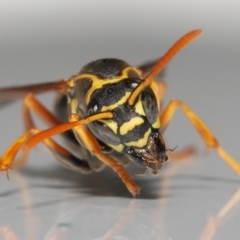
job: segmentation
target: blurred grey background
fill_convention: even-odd
[[[99,58],[108,57],[120,58],[135,65],[157,58],[164,54],[177,39],[188,31],[200,28],[204,33],[175,57],[167,67],[165,79],[168,85],[165,103],[173,98],[183,100],[202,118],[213,131],[224,148],[240,162],[239,142],[240,130],[239,124],[240,54],[240,2],[235,0],[225,1],[158,1],[154,0],[144,1],[83,1],[34,1],[24,0],[20,1],[2,0],[0,4],[0,87],[41,82],[68,77],[78,72],[82,65]],[[200,148],[200,156],[179,164],[168,164],[156,178],[149,176],[141,178],[134,176],[137,182],[143,189],[140,198],[133,201],[116,175],[107,169],[100,173],[87,176],[80,176],[62,168],[41,147],[31,154],[28,166],[15,175],[14,171],[10,171],[10,181],[7,181],[5,174],[1,174],[0,203],[0,238],[4,227],[7,227],[21,239],[63,239],[185,239],[199,239],[208,222],[209,216],[217,216],[220,210],[239,188],[240,179],[213,151],[208,155],[204,155],[204,145],[184,115],[178,110],[166,134],[169,148],[179,145],[179,150],[189,144],[194,144]],[[22,133],[21,101],[0,110],[0,153],[4,151],[14,139]],[[239,239],[240,233],[238,225],[240,218],[240,213],[238,208],[220,222],[213,239]],[[53,109],[54,93],[38,97],[48,108]],[[212,239],[209,233],[206,239]],[[126,215],[129,221],[124,220]]]

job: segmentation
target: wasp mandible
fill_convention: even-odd
[[[102,59],[91,62],[83,67],[78,74],[66,79],[45,83],[5,88],[0,88],[0,104],[4,104],[23,97],[23,118],[26,132],[15,141],[6,151],[0,159],[0,170],[8,172],[8,168],[24,164],[25,155],[37,144],[41,142],[51,151],[58,161],[68,168],[77,172],[88,173],[92,171],[99,171],[106,165],[113,169],[123,181],[130,193],[134,196],[140,193],[140,187],[136,185],[124,167],[121,163],[131,160],[138,165],[154,174],[158,173],[164,162],[168,160],[168,151],[175,150],[167,148],[162,134],[171,120],[176,109],[181,108],[200,135],[208,148],[212,148],[240,175],[240,165],[228,153],[223,150],[214,136],[206,125],[200,119],[186,104],[179,100],[171,100],[164,110],[160,112],[160,104],[167,85],[162,81],[154,81],[154,78],[181,49],[201,34],[201,30],[194,30],[181,37],[159,60],[139,67],[134,67],[119,59]],[[34,95],[49,91],[58,91],[59,95],[56,104],[56,115],[52,113],[37,100]],[[57,134],[61,134],[70,142],[72,147],[76,150],[74,154],[61,146],[55,141],[50,138]],[[42,131],[36,127],[31,116],[31,110],[52,127]],[[15,157],[20,150],[23,154],[22,160],[14,162]]]

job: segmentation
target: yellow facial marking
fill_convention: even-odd
[[[109,146],[118,152],[122,152],[123,148],[123,145],[121,144],[117,145],[113,145],[109,144],[107,145]]]
[[[78,102],[76,98],[72,98],[74,99],[71,99],[70,106],[70,110],[71,114],[77,113]]]
[[[107,111],[108,111],[112,110],[116,108],[120,105],[124,104],[127,100],[131,93],[132,92],[126,92],[124,96],[117,102],[111,105],[107,106],[103,106],[101,109],[102,112]]]
[[[117,127],[117,122],[116,122],[112,120],[98,120],[101,122],[105,124],[116,134],[117,134],[118,126]]]
[[[120,128],[120,133],[121,135],[125,135],[126,134],[137,126],[138,126],[144,122],[144,120],[140,117],[133,117],[135,118],[131,118],[130,121],[123,123]]]
[[[135,105],[135,112],[141,115],[145,116],[145,114],[142,103],[141,99],[142,95],[140,93],[137,103]]]
[[[89,104],[90,100],[90,98],[94,90],[102,88],[104,85],[109,84],[120,82],[122,79],[127,78],[128,78],[128,73],[133,70],[139,74],[139,70],[135,68],[131,67],[127,67],[122,71],[121,75],[118,76],[114,78],[108,78],[110,79],[103,78],[99,78],[98,76],[91,74],[80,74],[77,78],[76,76],[76,80],[86,79],[87,78],[92,80],[92,85],[90,89],[88,91],[86,95],[86,104]]]
[[[155,128],[159,129],[160,127],[161,126],[159,117],[157,117],[156,123],[155,121],[152,125],[153,128]]]
[[[144,147],[147,143],[149,136],[151,132],[151,129],[150,129],[144,134],[143,138],[139,139],[139,140],[126,143],[125,143],[126,145],[132,147],[130,146],[140,147],[138,148]]]
[[[67,83],[69,87],[74,87],[75,83],[75,76],[71,77],[71,78],[67,80]]]

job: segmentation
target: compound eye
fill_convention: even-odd
[[[142,92],[142,103],[144,110],[145,113],[148,120],[150,124],[152,124],[157,121],[158,115],[158,107],[156,98],[152,89],[148,88],[147,88]]]
[[[99,120],[100,121],[93,122],[89,124],[88,125],[88,126],[91,131],[98,139],[107,144],[113,144],[115,145],[120,144],[120,139],[117,134],[115,134],[111,128],[110,129],[109,125],[111,126],[114,121],[110,120],[103,121]]]

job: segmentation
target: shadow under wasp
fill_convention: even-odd
[[[58,161],[68,168],[77,172],[88,173],[94,171],[100,171],[105,164],[110,167],[117,173],[133,196],[139,194],[141,188],[136,185],[122,164],[130,160],[142,167],[144,171],[148,170],[156,175],[164,162],[168,160],[167,152],[175,150],[166,147],[162,134],[171,120],[176,109],[181,108],[200,135],[208,148],[213,148],[231,168],[240,174],[240,165],[226,152],[222,149],[215,137],[209,129],[202,121],[186,104],[179,100],[171,100],[160,114],[160,105],[167,85],[162,81],[154,81],[154,78],[181,49],[201,34],[201,30],[194,30],[181,37],[158,61],[137,67],[133,67],[124,61],[117,59],[102,59],[91,62],[83,67],[78,74],[66,79],[45,83],[5,88],[0,88],[0,105],[23,97],[23,116],[26,132],[21,136],[8,148],[0,159],[0,170],[8,172],[8,168],[15,165],[14,160],[17,153],[21,150],[24,158],[28,151],[41,142],[51,151]],[[49,91],[59,91],[55,115],[47,110],[33,95]],[[77,154],[60,146],[57,142],[50,138],[57,134],[63,134],[70,143],[71,147],[80,154]],[[32,111],[52,127],[45,130],[38,129],[33,122],[30,111]],[[188,148],[182,155],[188,156],[191,152]],[[20,160],[17,165],[24,165],[25,161]]]

